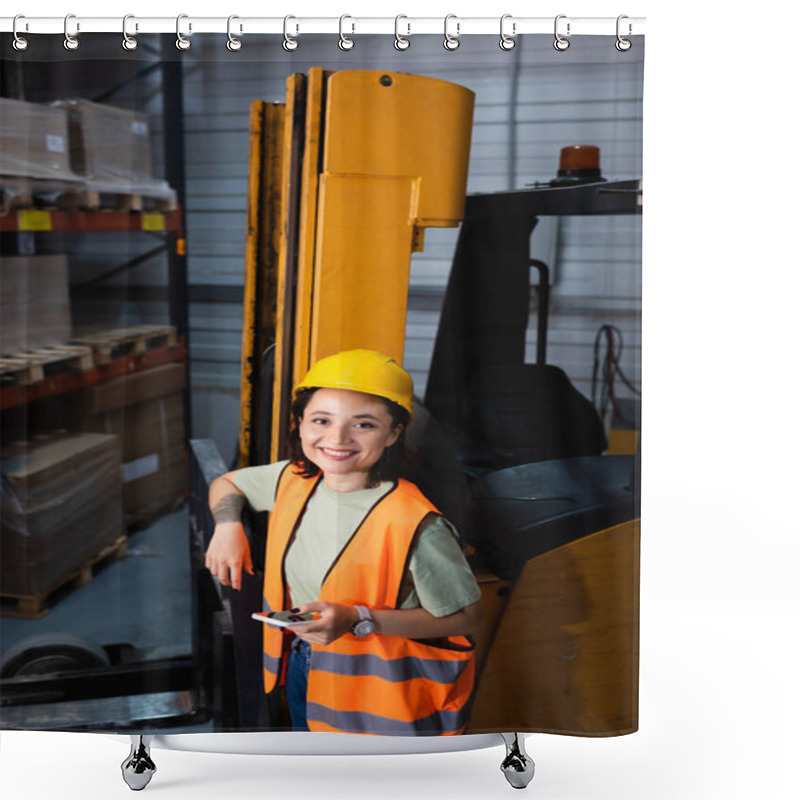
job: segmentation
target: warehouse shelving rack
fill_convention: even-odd
[[[114,267],[85,288],[88,295],[113,297],[115,288],[101,285],[104,278],[126,271],[152,257],[166,253],[165,284],[123,287],[127,301],[167,301],[165,318],[176,334],[165,343],[101,363],[45,374],[42,380],[0,385],[0,412],[26,417],[26,407],[40,400],[55,399],[75,390],[170,363],[182,363],[185,367],[184,415],[187,440],[191,435],[190,395],[187,254],[184,219],[185,191],[183,136],[183,67],[181,59],[163,59],[159,54],[173,48],[173,40],[165,35],[161,48],[142,47],[157,58],[143,62],[134,77],[92,99],[104,103],[123,85],[159,71],[163,122],[164,180],[175,191],[176,199],[165,211],[159,203],[152,209],[130,210],[124,206],[106,208],[10,207],[0,209],[0,242],[3,254],[34,254],[46,249],[46,237],[52,234],[86,234],[102,242],[106,235],[160,236],[154,247]],[[24,681],[2,680],[3,727],[84,730],[117,728],[122,706],[133,708],[131,726],[137,730],[144,724],[157,728],[202,722],[208,715],[198,660],[196,622],[192,618],[192,652],[153,661],[132,661],[124,652],[112,653],[110,666],[71,670]],[[13,97],[23,82],[24,62],[10,54],[2,87],[3,93]],[[60,709],[72,707],[86,710],[64,723]],[[109,254],[116,251],[109,239]]]
[[[140,212],[97,210],[68,211],[57,209],[30,208],[13,210],[0,215],[0,234],[83,233],[164,233],[166,243],[152,251],[153,255],[166,249],[172,258],[183,259],[186,252],[182,208],[166,212]],[[185,362],[187,349],[186,332],[175,326],[178,331],[178,341],[166,347],[153,348],[134,356],[116,359],[108,364],[93,364],[87,368],[62,371],[43,376],[42,380],[0,386],[0,411],[92,385],[107,380],[173,362]],[[174,324],[179,321],[172,318],[169,323]],[[177,305],[173,300],[171,308]]]

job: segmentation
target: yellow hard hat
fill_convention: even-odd
[[[310,368],[306,376],[294,389],[294,394],[305,388],[333,388],[357,391],[385,398],[401,406],[411,415],[413,407],[413,381],[410,375],[393,359],[375,350],[357,349],[338,353],[319,360]]]

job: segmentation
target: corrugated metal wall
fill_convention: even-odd
[[[191,307],[191,352],[195,410],[195,435],[215,437],[226,456],[232,456],[236,437],[247,177],[248,107],[253,99],[283,102],[287,75],[321,65],[328,69],[387,69],[430,75],[467,86],[477,94],[468,192],[475,193],[519,188],[555,177],[561,147],[574,143],[600,146],[603,176],[609,179],[641,178],[643,55],[641,40],[628,53],[618,53],[610,37],[581,37],[564,54],[554,51],[551,37],[521,37],[514,51],[500,52],[496,37],[466,37],[458,51],[446,52],[435,37],[419,38],[408,52],[396,53],[389,37],[362,37],[348,54],[338,50],[335,37],[308,37],[294,54],[286,54],[274,40],[246,40],[240,53],[229,54],[216,39],[205,42],[198,36],[185,70],[185,111],[189,272],[195,300]],[[533,248],[553,268],[548,361],[562,367],[582,393],[590,395],[595,336],[600,325],[613,324],[621,330],[625,344],[620,366],[636,386],[640,380],[641,217],[567,217],[542,223],[534,234]],[[420,397],[424,391],[439,311],[457,237],[456,229],[427,230],[425,251],[413,256],[405,363],[415,378]],[[531,313],[528,360],[534,360],[536,319]]]

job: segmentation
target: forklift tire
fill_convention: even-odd
[[[0,679],[27,676],[36,676],[88,668],[110,666],[110,660],[106,651],[94,641],[85,637],[63,632],[50,632],[27,637],[8,649],[0,661]]]

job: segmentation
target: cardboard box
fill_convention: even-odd
[[[77,429],[118,435],[122,443],[122,475],[124,510],[128,526],[148,521],[154,516],[174,506],[185,497],[188,482],[185,435],[183,388],[185,384],[185,364],[175,363],[136,373],[91,387],[81,394],[79,404],[80,414],[76,422]]]
[[[182,501],[186,495],[188,480],[187,465],[185,454],[182,449],[179,455],[180,461],[170,465],[162,466],[159,471],[123,484],[123,504],[125,509],[131,509],[128,513],[128,525],[151,520],[157,514],[168,511]]]
[[[0,175],[53,179],[74,179],[70,164],[67,113],[65,109],[0,97]]]
[[[67,258],[63,255],[39,255],[35,256],[3,256],[0,260],[0,355],[10,355],[45,346],[65,343],[71,338],[72,332]]]
[[[0,500],[0,593],[7,595],[32,596],[49,592],[104,548],[124,534],[122,510],[121,445],[119,437],[100,434],[55,434],[3,446],[0,456],[3,490]]]
[[[111,411],[164,396],[182,392],[185,385],[186,369],[184,363],[173,363],[131,374],[125,377],[100,383],[90,388],[82,399],[86,413],[93,415]]]
[[[70,161],[73,172],[92,181],[115,183],[135,183],[153,181],[153,173],[148,115],[82,99],[59,101],[53,105],[68,114]]]

